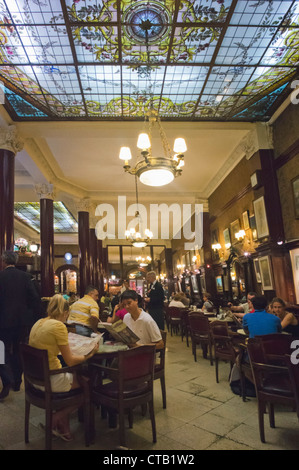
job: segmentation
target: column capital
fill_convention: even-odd
[[[76,206],[78,212],[89,212],[91,207],[91,203],[90,198],[84,198],[75,202],[75,206]]]
[[[15,154],[23,149],[24,145],[24,140],[18,135],[16,126],[12,125],[11,125],[7,127],[0,127],[0,149],[3,149],[11,151]]]
[[[267,123],[256,123],[255,128],[244,137],[241,142],[240,146],[242,150],[245,154],[247,160],[249,160],[255,153],[261,149],[273,149],[273,128]]]
[[[55,195],[54,194],[54,189],[53,184],[52,184],[39,183],[35,185],[35,191],[41,200],[42,199],[50,199],[54,200]]]

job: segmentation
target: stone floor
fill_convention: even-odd
[[[265,426],[266,444],[261,443],[259,437],[256,399],[252,398],[244,403],[240,397],[232,393],[228,382],[229,364],[220,362],[220,382],[216,383],[214,367],[198,353],[198,362],[194,361],[191,350],[179,337],[168,334],[166,360],[167,410],[162,409],[161,391],[159,381],[155,381],[155,409],[157,432],[157,444],[152,443],[151,427],[148,415],[142,417],[139,410],[134,411],[134,428],[126,430],[128,448],[136,450],[174,451],[181,450],[299,450],[299,424],[296,414],[291,410],[280,408],[275,411],[276,429],[269,428],[268,416],[265,416]],[[30,420],[30,443],[26,445],[24,441],[24,392],[22,388],[20,392],[11,392],[7,399],[0,404],[0,450],[41,450],[44,445],[44,433],[38,429],[38,424],[44,421],[44,412],[32,406]],[[53,450],[113,450],[118,448],[118,429],[108,429],[106,420],[101,419],[99,411],[96,411],[96,427],[97,433],[95,443],[87,449],[84,445],[82,424],[78,422],[76,414],[72,418],[71,424],[74,440],[68,443],[60,440],[53,440]]]

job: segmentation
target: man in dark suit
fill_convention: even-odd
[[[4,343],[5,349],[5,363],[0,365],[0,375],[3,387],[0,396],[1,401],[9,394],[10,387],[16,391],[19,390],[22,380],[22,368],[19,350],[20,343],[25,341],[33,324],[37,321],[39,314],[40,299],[32,282],[30,275],[16,268],[18,257],[17,253],[11,251],[7,251],[2,254],[2,258],[4,269],[0,273],[0,340]]]
[[[147,274],[146,279],[149,283],[150,290],[148,290],[147,297],[145,300],[147,303],[147,308],[148,312],[156,322],[158,326],[161,330],[164,330],[164,301],[165,295],[164,290],[161,283],[156,280],[156,275],[155,271],[151,271]]]

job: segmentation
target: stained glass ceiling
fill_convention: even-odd
[[[163,119],[176,120],[267,121],[290,91],[298,70],[299,48],[299,2],[270,0],[181,0],[148,1],[108,0],[0,0],[0,78],[5,107],[14,121],[31,120],[74,120],[141,119],[152,105]]]
[[[19,220],[24,223],[28,225],[39,233],[40,233],[40,202],[16,202],[14,205],[14,216]],[[62,202],[58,201],[53,203],[54,233],[74,233],[78,232],[78,225],[75,219]]]

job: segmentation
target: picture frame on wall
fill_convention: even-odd
[[[252,236],[253,240],[257,240],[258,237],[257,236],[256,224],[255,215],[251,215],[250,217],[249,215],[249,219],[250,227],[252,231]]]
[[[218,293],[222,293],[223,291],[223,280],[221,275],[217,276],[216,277],[216,288]]]
[[[231,242],[232,244],[237,242],[237,238],[235,236],[236,233],[240,231],[240,223],[239,219],[237,219],[230,224]]]
[[[262,282],[260,269],[259,260],[258,258],[257,258],[253,260],[254,267],[256,278],[257,283],[261,283]]]
[[[261,275],[262,287],[263,290],[273,290],[274,288],[273,284],[273,280],[270,261],[270,257],[268,256],[264,256],[260,258],[259,259],[259,266]]]
[[[230,232],[229,228],[227,228],[223,231],[224,243],[226,248],[229,248],[231,245],[231,241]]]
[[[191,282],[193,293],[199,293],[199,289],[196,276],[197,275],[193,274],[191,276]]]
[[[249,219],[249,211],[247,210],[242,213],[243,225],[244,230],[248,230],[250,228]]]
[[[269,231],[266,212],[264,198],[262,195],[261,197],[253,201],[255,219],[256,223],[257,235],[259,239],[262,238],[269,236]]]
[[[296,303],[299,304],[299,247],[289,251],[290,254],[292,269],[295,291],[296,299]]]
[[[292,188],[294,204],[295,216],[296,219],[299,219],[299,174],[297,177],[292,180]]]

